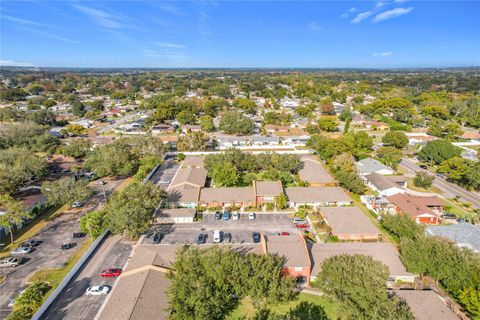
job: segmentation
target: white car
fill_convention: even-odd
[[[22,258],[12,257],[7,257],[7,258],[0,260],[0,268],[4,268],[15,267],[19,265],[22,261]]]
[[[29,247],[19,247],[11,252],[11,255],[15,256],[18,255],[24,255],[28,254],[33,250]]]
[[[220,243],[221,241],[221,231],[219,230],[215,230],[213,236],[213,242],[216,243]]]
[[[232,220],[239,220],[239,212],[235,211],[232,213]]]
[[[106,295],[109,293],[110,289],[110,287],[106,285],[101,285],[97,286],[94,286],[87,288],[86,293],[86,295],[90,296],[95,295]]]
[[[256,217],[254,212],[250,212],[252,213],[249,213],[249,220],[255,220],[255,216]]]

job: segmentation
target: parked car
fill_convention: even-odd
[[[159,244],[161,241],[163,237],[162,233],[157,232],[157,233],[154,234],[153,241],[154,244]]]
[[[216,243],[220,243],[221,241],[221,231],[219,230],[215,230],[213,234],[213,242]]]
[[[13,308],[15,304],[16,300],[17,299],[10,299],[7,305],[8,308]]]
[[[71,207],[74,208],[78,208],[82,207],[83,203],[81,201],[77,200],[75,201],[74,201]]]
[[[252,239],[254,243],[259,243],[260,241],[260,234],[257,232],[253,232],[252,235]]]
[[[230,243],[232,239],[231,233],[225,233],[223,236],[223,242],[228,243]]]
[[[240,216],[239,212],[236,211],[232,213],[232,220],[239,220],[239,216]]]
[[[122,272],[120,268],[115,268],[113,267],[102,271],[100,275],[102,277],[118,277],[121,273]]]
[[[197,240],[197,244],[204,244],[206,241],[206,235],[202,233],[201,232],[198,236]]]
[[[20,246],[23,247],[35,247],[41,244],[42,242],[37,240],[31,239],[27,241],[22,243]]]
[[[72,248],[77,244],[75,243],[64,243],[61,245],[61,249],[63,250],[67,250]]]
[[[19,256],[28,254],[33,250],[29,247],[18,247],[18,248],[12,251],[11,250],[11,255],[14,256],[21,255]]]
[[[444,213],[446,214],[442,214],[441,217],[441,218],[446,219],[457,219],[457,218],[456,214],[452,213]]]
[[[101,180],[97,180],[96,184],[99,185],[103,185],[107,184],[107,182],[103,180],[99,179]]]
[[[7,258],[0,260],[0,268],[16,267],[17,266],[21,264],[22,260],[22,258],[20,257],[7,257]]]
[[[291,233],[287,232],[283,231],[285,232],[279,232],[278,235],[283,236],[289,236],[290,234]]]
[[[224,211],[223,215],[223,219],[225,220],[229,220],[230,218],[230,213],[228,211]]]
[[[250,212],[252,213],[249,213],[249,220],[255,220],[256,216],[254,212]]]
[[[216,211],[215,215],[215,219],[218,220],[220,220],[222,217],[222,215],[220,211]]]
[[[303,219],[298,217],[294,217],[293,220],[294,223],[305,223],[305,220]]]
[[[86,233],[82,232],[74,232],[73,234],[73,238],[82,238],[86,236]]]
[[[428,169],[428,166],[425,164],[421,164],[418,166],[422,169],[426,169],[424,170]]]
[[[88,287],[86,290],[86,295],[90,296],[95,295],[107,295],[110,290],[110,287],[106,285],[100,285],[96,286]]]
[[[168,184],[172,181],[171,180],[165,179],[164,180],[160,180],[159,183],[162,184]]]
[[[308,224],[306,223],[298,223],[296,224],[297,228],[305,229],[308,228]]]

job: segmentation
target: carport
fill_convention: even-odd
[[[196,213],[196,208],[175,208],[173,209],[164,209],[160,212],[155,215],[155,219],[157,223],[163,224],[172,223],[193,223]]]

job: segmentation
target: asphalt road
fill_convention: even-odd
[[[113,236],[109,236],[100,246],[74,279],[67,285],[58,298],[47,311],[42,318],[46,320],[69,319],[75,320],[82,319],[93,319],[107,296],[86,296],[85,291],[90,286],[103,284],[112,287],[116,280],[113,278],[103,278],[99,275],[102,271],[110,267],[118,267],[123,268],[127,261],[135,242],[127,241],[118,235]]]
[[[257,232],[265,234],[275,234],[281,232],[287,232],[291,234],[299,234],[303,231],[297,228],[288,214],[282,213],[262,213],[256,214],[256,220],[248,220],[248,213],[240,214],[240,219],[236,221],[232,220],[215,220],[214,214],[204,214],[201,222],[196,223],[174,224],[165,224],[153,226],[150,233],[144,239],[144,243],[152,243],[153,239],[152,234],[157,231],[162,233],[164,237],[160,243],[164,244],[191,243],[196,243],[199,232],[207,235],[206,243],[213,243],[213,234],[214,230],[219,230],[232,235],[232,243],[252,243],[252,232]]]
[[[472,192],[466,190],[462,188],[455,184],[451,183],[440,177],[436,176],[435,177],[433,184],[436,187],[442,190],[445,194],[445,196],[452,198],[458,196],[464,201],[472,203],[472,207],[480,208],[480,196]],[[403,159],[400,164],[400,166],[414,173],[418,171],[423,171],[431,173],[430,171],[421,168],[413,161],[409,159]]]
[[[151,178],[150,181],[158,186],[162,189],[166,189],[169,185],[180,165],[176,162],[172,160],[166,160],[160,167]]]

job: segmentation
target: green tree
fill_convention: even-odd
[[[9,231],[11,242],[13,244],[13,227],[23,222],[23,218],[28,218],[32,215],[24,209],[20,201],[15,200],[14,198],[7,194],[0,194],[0,207],[5,212],[0,215],[0,226],[2,226]]]
[[[83,135],[87,133],[87,129],[81,125],[75,124],[70,124],[66,126],[65,127],[65,128],[61,130],[65,132],[63,133],[66,134],[70,136],[78,136]]]
[[[53,181],[46,181],[42,184],[41,188],[42,194],[46,197],[49,204],[52,205],[58,205],[73,204],[73,202],[86,200],[88,198],[93,194],[93,190],[89,186],[88,180],[80,179],[78,180],[73,177],[66,177]]]
[[[203,131],[209,132],[213,132],[215,129],[213,119],[210,115],[203,115],[205,116],[201,116],[199,119],[200,126]]]
[[[286,208],[287,206],[287,198],[285,194],[283,193],[280,194],[280,195],[275,198],[277,208],[282,209]]]
[[[473,165],[465,172],[464,177],[464,184],[469,187],[475,190],[480,190],[480,162],[478,162]]]
[[[162,159],[155,155],[150,155],[140,159],[140,165],[138,170],[134,177],[137,181],[143,181],[152,170],[157,166],[162,163]]]
[[[387,133],[382,137],[382,142],[387,145],[390,146],[394,147],[398,149],[402,149],[407,146],[409,141],[407,136],[402,132],[396,131],[391,131]]]
[[[244,116],[241,113],[230,111],[224,113],[220,120],[219,129],[223,131],[227,134],[248,135],[252,133],[255,126],[253,120]]]
[[[136,172],[139,164],[138,156],[132,152],[132,147],[124,141],[119,140],[107,145],[95,148],[93,152],[88,155],[85,162],[85,166],[91,169],[98,177],[113,176],[127,176]]]
[[[187,124],[195,124],[196,122],[196,115],[189,110],[183,110],[177,114],[176,118],[179,123],[184,125]]]
[[[200,151],[207,150],[209,146],[210,139],[208,135],[201,131],[194,131],[192,132],[187,132],[186,134],[179,137],[177,143],[177,149],[180,151]]]
[[[381,162],[384,164],[389,166],[395,169],[397,168],[399,163],[403,157],[403,153],[398,149],[394,147],[386,146],[388,147],[380,147],[380,148],[376,150],[376,156],[379,160]]]
[[[422,148],[418,154],[419,158],[425,161],[435,164],[439,164],[444,161],[454,157],[459,157],[461,153],[461,149],[455,146],[449,142],[441,139],[439,139],[428,142],[425,147]]]
[[[238,173],[237,169],[233,164],[229,163],[223,163],[225,164],[220,164],[213,167],[211,174],[213,180],[216,186],[219,187],[226,186],[224,187],[236,186],[239,181],[240,177]]]
[[[71,110],[74,115],[78,117],[83,117],[86,112],[85,106],[82,102],[78,101],[76,101],[72,104],[71,109]]]
[[[249,99],[245,98],[238,98],[233,101],[233,106],[238,109],[242,110],[247,113],[251,114],[255,114],[256,110],[256,106],[255,102]]]
[[[33,284],[29,285],[25,291],[15,300],[13,313],[9,315],[8,320],[15,320],[20,319],[25,320],[30,319],[33,315],[40,307],[46,294],[50,288],[50,285],[46,282],[34,282]]]
[[[454,157],[449,159],[442,161],[437,169],[437,172],[443,173],[447,174],[448,179],[450,179],[454,181],[461,182],[466,174],[470,167],[470,161],[466,159],[459,157]]]
[[[345,254],[331,257],[325,260],[322,265],[322,270],[318,275],[316,284],[322,291],[340,301],[346,308],[351,317],[355,319],[389,319],[393,320],[402,319],[414,319],[410,312],[405,312],[404,307],[399,306],[400,302],[397,300],[389,298],[386,285],[389,274],[388,267],[368,256],[362,255],[350,255]]]
[[[66,145],[61,148],[61,153],[66,156],[72,157],[77,159],[80,158],[84,158],[88,153],[90,149],[90,143],[87,139],[75,138],[77,139],[72,139],[68,141]]]
[[[325,131],[330,132],[336,131],[338,128],[338,121],[336,117],[337,116],[323,116],[318,120],[318,124],[321,130]]]
[[[131,238],[137,238],[143,233],[147,231],[152,220],[152,215],[156,207],[159,205],[160,201],[166,197],[166,193],[148,181],[146,184],[135,182],[119,192],[112,194],[104,208],[105,212],[104,218],[106,225],[111,232],[119,234],[123,234]]]
[[[331,167],[332,172],[337,179],[340,183],[340,185],[353,192],[359,194],[363,194],[365,187],[362,181],[359,177],[357,173],[356,167],[351,155],[347,153],[343,153],[335,157],[332,162]]]
[[[423,171],[418,171],[415,176],[413,180],[413,184],[417,187],[427,189],[431,187],[434,179],[435,178],[434,175],[428,174],[427,172]]]
[[[354,155],[357,159],[362,158],[364,158],[369,157],[373,146],[373,140],[366,132],[362,131],[359,132],[354,134],[353,135],[353,141],[354,148],[352,151]]]
[[[107,227],[106,223],[105,218],[106,211],[103,209],[90,212],[84,215],[80,219],[80,227],[81,231],[87,233],[91,237],[95,239],[101,235],[105,231]]]

